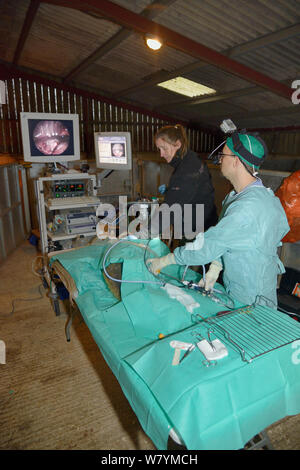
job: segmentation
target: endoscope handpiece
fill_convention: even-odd
[[[205,288],[200,286],[196,283],[191,282],[193,281],[186,282],[188,281],[184,281],[184,282],[188,288],[195,290],[201,293],[202,294],[206,295],[210,295],[210,291],[205,290]]]

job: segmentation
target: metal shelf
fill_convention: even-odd
[[[47,226],[47,219],[49,211],[61,211],[71,209],[76,209],[93,208],[98,206],[100,202],[100,197],[99,201],[82,203],[82,202],[69,201],[66,203],[59,206],[55,204],[50,204],[45,199],[44,184],[47,182],[51,182],[57,180],[65,180],[70,179],[84,180],[88,183],[89,191],[88,193],[90,197],[97,197],[96,175],[75,173],[77,174],[64,174],[38,178],[36,181],[36,190],[38,202],[39,218],[39,224],[41,244],[41,250],[43,254],[48,252],[49,248],[49,241],[53,242],[71,239],[75,239],[78,237],[96,236],[96,231],[85,232],[74,234],[69,234],[65,232],[58,233],[50,232]]]
[[[49,210],[60,210],[77,208],[94,207],[98,206],[100,203],[100,198],[99,201],[94,203],[69,203],[62,205],[49,204],[46,200],[45,203],[45,207]]]
[[[96,231],[80,233],[76,234],[70,234],[64,233],[57,235],[54,234],[48,231],[47,232],[48,238],[49,238],[53,241],[57,241],[69,239],[74,239],[78,237],[85,236],[94,236],[96,235]]]

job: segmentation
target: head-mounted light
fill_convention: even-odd
[[[229,134],[234,132],[237,131],[237,128],[231,119],[224,119],[220,125],[221,130],[226,134]],[[220,147],[221,147],[226,144],[226,140],[220,144],[209,154],[208,159],[212,160],[213,165],[214,164],[219,164],[220,162],[220,156],[218,151]]]
[[[258,135],[258,133],[249,133],[246,129],[238,130],[234,123],[230,119],[226,119],[221,123],[220,127],[225,134],[231,134],[209,154],[208,159],[212,160],[212,163],[219,164],[221,155],[218,150],[227,143],[231,151],[240,158],[243,162],[253,166],[257,169],[262,163],[268,154],[268,150],[265,143]],[[253,136],[255,144],[254,145],[256,151],[254,154],[253,152],[250,140]],[[246,145],[250,148],[249,149],[245,147]],[[258,150],[258,146],[262,145]],[[245,138],[242,137],[244,134]]]

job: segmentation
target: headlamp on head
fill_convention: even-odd
[[[231,133],[237,130],[237,128],[234,123],[233,123],[231,119],[225,119],[220,125],[221,130],[226,134]]]
[[[231,134],[238,130],[237,129],[237,128],[231,119],[224,119],[220,125],[221,130],[226,134]],[[219,148],[225,146],[226,140],[220,143],[210,154],[209,153],[208,159],[212,160],[213,165],[214,164],[219,164],[220,162],[220,151],[218,152]]]
[[[212,151],[208,157],[215,164],[220,163],[220,156],[221,152],[217,151],[226,144],[233,154],[234,154],[244,163],[250,165],[253,169],[253,175],[256,174],[255,170],[259,168],[268,154],[268,150],[265,143],[258,135],[258,133],[249,133],[244,129],[238,131],[236,125],[229,119],[225,119],[220,126],[221,130],[226,134],[230,134],[226,139]]]

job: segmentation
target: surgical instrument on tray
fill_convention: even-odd
[[[294,327],[294,321],[281,316],[278,311],[272,309],[266,306],[258,305],[253,304],[236,309],[227,314],[218,316],[218,315],[206,318],[199,314],[193,314],[191,319],[197,323],[211,328],[211,331],[217,331],[240,353],[242,360],[249,363],[254,359],[271,351],[300,339],[299,334]]]
[[[193,350],[197,347],[193,344],[188,348],[190,349],[187,349],[183,356],[180,360],[179,363],[181,363]]]
[[[208,342],[213,350],[215,351],[216,349],[211,340],[210,335],[210,334],[213,330],[214,329],[210,328],[208,330]]]
[[[211,338],[210,337],[211,332],[213,332],[213,328],[209,328],[207,333],[208,335],[208,339],[207,341],[211,348],[211,349],[215,351],[216,349],[212,342]],[[202,340],[204,339],[200,333],[196,331],[193,331],[191,334],[197,338],[198,340]]]
[[[217,365],[217,361],[208,359],[205,354],[199,346],[199,345],[201,342],[202,341],[206,341],[209,345],[209,342],[201,336],[203,335],[197,331],[192,331],[191,334],[193,336],[197,339],[197,341],[196,345],[200,352],[204,355],[205,359],[203,361],[202,359],[202,364],[206,367],[213,366]],[[213,349],[212,345],[209,346]]]
[[[176,277],[164,272],[162,274],[162,272],[159,274],[175,280],[180,284],[180,287],[184,287],[195,291],[206,297],[210,298],[213,302],[219,303],[230,309],[234,306],[234,303],[227,293],[225,292],[218,291],[219,294],[225,296],[227,300],[227,302],[222,301],[219,297],[212,292],[210,291],[206,291],[205,288],[200,286],[196,283],[192,281],[183,281],[177,278]],[[229,302],[230,306],[228,304]]]

